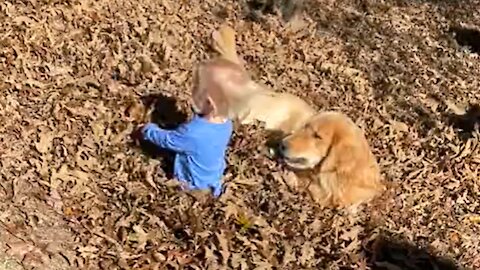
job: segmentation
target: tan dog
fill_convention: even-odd
[[[228,104],[228,113],[230,118],[239,120],[241,124],[250,124],[256,121],[264,122],[265,128],[269,130],[280,131],[285,134],[290,133],[303,125],[305,121],[315,114],[315,110],[310,105],[300,98],[294,95],[287,93],[281,93],[272,91],[264,85],[254,82],[244,68],[243,61],[238,55],[236,50],[235,31],[224,24],[219,30],[214,32],[212,36],[215,50],[221,55],[218,58],[199,64],[195,74],[194,104],[198,104],[193,109],[200,111],[203,102],[208,96],[212,97],[213,101],[223,104]],[[215,97],[220,97],[216,101]]]
[[[322,112],[311,118],[305,126],[283,139],[279,152],[288,166],[300,171],[295,173],[300,181],[300,186],[309,192],[312,198],[317,202],[325,206],[336,206],[341,207],[356,206],[371,199],[385,187],[380,180],[380,172],[375,158],[361,129],[344,114],[336,112]]]

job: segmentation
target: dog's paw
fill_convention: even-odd
[[[239,114],[238,119],[239,121],[242,125],[253,124],[255,120],[252,116],[251,118],[249,113],[241,113],[243,114]]]

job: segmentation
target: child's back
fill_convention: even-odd
[[[179,180],[187,184],[189,189],[212,189],[214,196],[220,195],[222,190],[222,185],[221,180],[226,166],[225,157],[226,149],[233,130],[231,119],[221,123],[213,123],[197,115],[195,115],[191,121],[182,125],[175,130],[164,130],[153,124],[148,124],[143,128],[144,139],[152,142],[162,148],[169,149],[175,151],[176,155],[174,163],[174,176]]]

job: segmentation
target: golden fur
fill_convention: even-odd
[[[212,34],[213,46],[220,55],[215,59],[199,64],[195,74],[195,83],[193,98],[195,111],[201,111],[208,97],[224,112],[228,105],[228,117],[239,120],[241,124],[250,124],[256,121],[263,122],[268,130],[280,131],[287,134],[295,130],[314,114],[315,110],[307,103],[297,96],[287,93],[274,92],[264,85],[253,81],[244,67],[242,59],[238,56],[235,43],[235,31],[225,24]]]
[[[284,134],[289,134],[304,125],[308,119],[314,115],[316,111],[300,98],[291,94],[268,91],[262,91],[250,96],[243,100],[242,104],[237,112],[237,115],[241,124],[250,124],[256,121],[263,122],[265,129],[270,130],[280,131]]]
[[[285,138],[282,142],[280,151],[287,165],[296,170],[296,174],[300,181],[300,185],[307,191],[315,201],[325,206],[331,206],[344,207],[355,206],[368,201],[385,188],[380,179],[380,172],[375,158],[361,129],[354,124],[346,115],[336,112],[321,112],[311,118],[304,126]]]

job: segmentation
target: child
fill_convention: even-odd
[[[198,87],[194,88],[193,97],[194,101],[193,108],[195,114],[190,122],[180,125],[176,130],[165,130],[153,123],[146,124],[141,130],[142,139],[150,142],[161,148],[175,152],[174,169],[174,177],[185,184],[189,190],[203,190],[208,189],[212,190],[214,196],[217,197],[222,193],[222,185],[221,181],[226,165],[225,159],[226,149],[232,134],[232,121],[228,119],[227,104],[218,94],[213,94],[209,91]],[[206,92],[198,96],[198,91]]]

